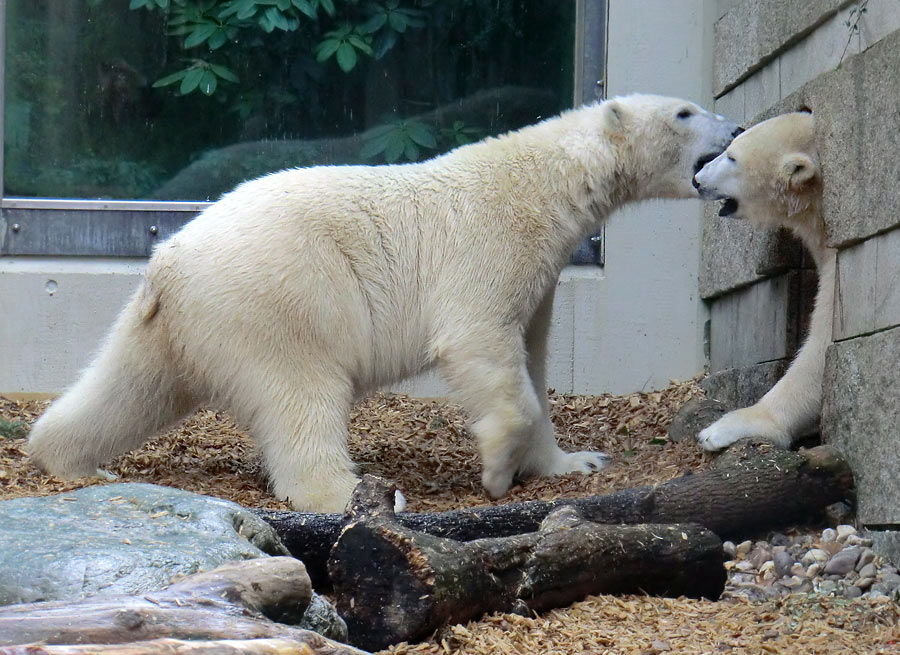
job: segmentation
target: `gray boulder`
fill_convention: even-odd
[[[211,569],[230,561],[289,554],[267,522],[237,504],[217,498],[152,484],[123,483],[82,489],[52,496],[21,498],[0,502],[0,605],[56,600],[71,600],[91,596],[122,594],[141,594],[168,586],[174,579]],[[332,605],[314,593],[299,626],[338,641],[346,641],[348,629]]]
[[[125,483],[88,488],[47,497],[19,498],[0,502],[0,605],[51,600],[66,600],[102,594],[137,594],[166,587],[173,578],[211,569],[227,561],[288,554],[271,528],[265,522],[235,503],[171,488],[147,484]]]

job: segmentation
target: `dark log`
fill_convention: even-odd
[[[550,501],[535,501],[436,513],[400,513],[396,520],[405,527],[436,536],[466,541],[478,538],[501,537],[535,531],[550,512],[562,506],[574,506],[585,519],[600,523],[698,523],[724,538],[752,537],[762,530],[820,521],[827,505],[849,498],[853,485],[852,475],[847,463],[837,450],[829,446],[821,446],[797,452],[781,450],[768,444],[742,443],[725,452],[711,470],[685,476],[659,485],[635,488],[608,495]],[[257,510],[257,514],[272,525],[289,551],[305,563],[316,589],[328,587],[326,564],[329,551],[338,538],[342,520],[340,515]]]
[[[271,557],[226,564],[211,571],[190,576],[164,590],[137,596],[122,595],[93,597],[71,601],[50,601],[0,607],[0,644],[114,644],[166,639],[212,640],[285,639],[304,645],[307,654],[358,655],[361,651],[327,639],[313,632],[277,622],[295,623],[299,621],[310,601],[312,591],[309,578],[302,563],[292,557]],[[167,644],[159,641],[160,654],[166,652]]]
[[[711,532],[695,524],[621,526],[603,525],[584,520],[573,507],[560,507],[545,518],[537,532],[463,542],[416,532],[399,524],[393,512],[394,489],[374,476],[365,476],[355,491],[345,517],[346,523],[327,563],[340,613],[347,623],[351,643],[375,651],[395,643],[423,639],[443,624],[463,622],[493,611],[530,611],[562,606],[596,593],[645,593],[658,595],[718,598],[726,581],[721,540]]]

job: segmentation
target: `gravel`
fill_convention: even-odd
[[[820,534],[798,534],[793,537],[775,533],[768,541],[746,541],[736,545],[725,541],[724,548],[728,558],[726,565],[729,575],[724,598],[744,597],[753,601],[780,598],[793,594],[806,594],[838,596],[848,599],[862,598],[885,599],[900,597],[900,577],[896,568],[871,551],[871,540],[859,535],[854,526],[845,524],[823,530]]]

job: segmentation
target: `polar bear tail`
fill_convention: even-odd
[[[45,472],[65,478],[96,475],[98,466],[140,445],[156,432],[180,418],[193,408],[194,403],[183,389],[171,355],[171,349],[158,313],[159,300],[146,281],[120,315],[95,358],[75,384],[50,406],[32,428],[28,448],[31,458]]]

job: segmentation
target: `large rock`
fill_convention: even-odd
[[[162,486],[128,483],[87,488],[52,496],[0,501],[0,605],[48,600],[62,600],[102,594],[135,594],[166,587],[174,577],[211,569],[227,561],[288,554],[269,525],[235,503]]]
[[[729,407],[736,408],[749,406],[757,402],[783,375],[789,364],[789,360],[778,360],[739,368],[728,369],[711,373],[701,384],[708,398],[718,401]]]

